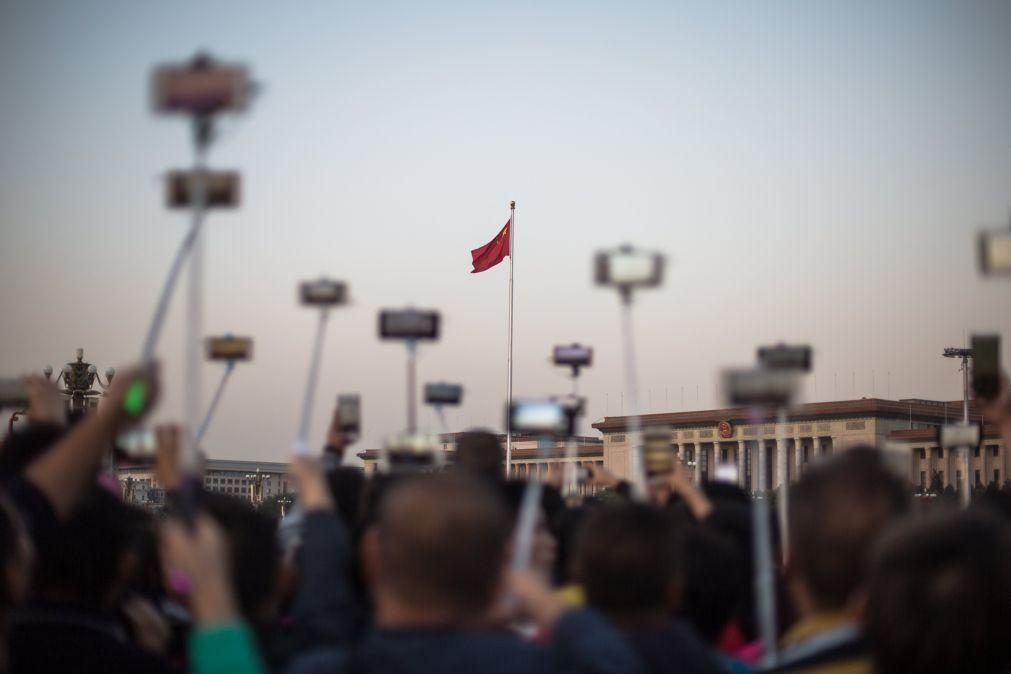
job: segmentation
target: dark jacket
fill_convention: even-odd
[[[13,611],[9,625],[9,662],[11,674],[158,674],[169,670],[164,658],[128,642],[120,622],[113,616],[65,605],[33,603]]]
[[[726,674],[727,670],[713,652],[687,627],[678,621],[670,621],[659,627],[652,629],[626,632],[625,636],[643,661],[646,671],[650,674]]]
[[[525,674],[639,674],[643,672],[639,659],[618,634],[594,612],[585,609],[568,613],[560,620],[550,641],[545,645],[532,644],[508,632],[408,631],[377,630],[356,646],[323,650],[307,654],[297,659],[287,674],[431,674],[442,673],[511,674],[521,672]]]

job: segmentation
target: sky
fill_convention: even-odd
[[[1005,1],[673,2],[174,2],[2,0],[0,13],[0,374],[10,376],[70,360],[79,345],[100,369],[136,360],[161,282],[188,223],[185,214],[164,209],[161,177],[193,161],[184,122],[151,114],[147,86],[154,64],[187,59],[199,50],[249,65],[262,88],[248,113],[224,120],[209,164],[242,171],[242,208],[210,215],[205,232],[205,329],[254,336],[255,359],[237,368],[204,445],[212,457],[280,460],[288,455],[296,430],[316,317],[296,303],[297,282],[323,274],[348,281],[353,303],[332,313],[313,419],[313,443],[320,443],[338,393],[359,392],[363,400],[363,450],[405,427],[405,349],[376,339],[377,310],[411,305],[443,312],[443,338],[419,350],[419,378],[463,383],[466,404],[446,412],[451,430],[479,426],[502,429],[506,382],[507,264],[471,276],[469,251],[489,241],[507,220],[509,200],[515,200],[515,395],[538,397],[568,392],[571,384],[549,361],[552,345],[577,341],[596,347],[595,363],[578,384],[590,401],[583,425],[630,409],[623,379],[619,298],[591,283],[594,251],[628,243],[667,254],[665,285],[637,296],[634,311],[641,409],[656,412],[715,408],[722,403],[716,386],[721,368],[751,363],[756,345],[783,340],[813,344],[816,364],[803,392],[807,402],[873,396],[957,399],[962,393],[957,364],[939,354],[975,332],[1011,332],[1011,284],[978,276],[973,243],[978,229],[1008,227],[1011,196],[1011,5]],[[185,284],[175,297],[159,347],[166,391],[155,420],[182,418]],[[204,370],[207,401],[222,370],[211,363]],[[436,416],[427,408],[419,415],[421,428],[438,432]]]

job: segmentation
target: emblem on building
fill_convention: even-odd
[[[724,420],[719,422],[718,429],[718,434],[721,439],[728,439],[732,438],[734,433],[734,429],[732,425],[729,421]]]

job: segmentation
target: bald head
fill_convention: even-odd
[[[480,615],[490,606],[500,580],[510,531],[508,515],[496,494],[472,478],[456,474],[432,474],[412,477],[394,487],[381,506],[378,534],[382,581],[400,602],[417,609],[437,609],[465,619]]]

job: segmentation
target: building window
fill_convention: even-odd
[[[979,457],[980,455],[980,447],[978,446],[977,445],[974,449],[974,457]]]
[[[934,455],[936,458],[943,459],[943,448],[939,447],[934,447],[933,450],[934,451]]]
[[[926,471],[920,471],[920,486],[921,490],[926,488]]]
[[[993,473],[993,480],[995,484],[999,485],[1000,483],[1000,471],[999,469],[995,469]]]
[[[975,470],[974,475],[974,484],[977,485],[981,484],[981,471],[977,470]]]
[[[922,460],[926,458],[926,453],[925,448],[920,447],[914,450],[916,454],[917,457]]]
[[[989,448],[992,450],[992,456],[996,458],[997,457],[999,456],[999,447],[996,445],[994,445]]]

